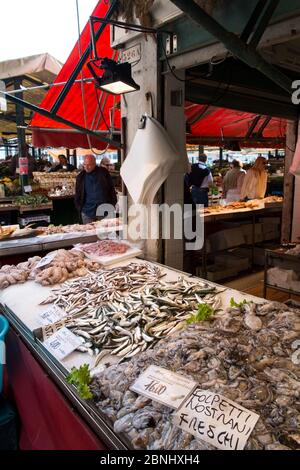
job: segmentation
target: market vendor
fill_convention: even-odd
[[[87,154],[84,159],[84,169],[79,174],[76,179],[75,204],[80,213],[83,224],[90,223],[97,220],[96,212],[98,207],[102,204],[110,204],[115,206],[117,202],[117,198],[114,186],[110,175],[107,169],[103,167],[97,167],[95,157],[91,154]]]
[[[254,164],[247,172],[245,176],[241,190],[241,199],[260,199],[265,197],[266,190],[267,186],[267,174],[266,167],[267,161],[264,157],[260,156],[256,159]]]
[[[240,200],[241,196],[241,190],[246,172],[242,169],[244,164],[239,160],[233,160],[231,164],[231,168],[226,174],[223,181],[223,187],[224,197],[226,198],[227,202],[231,202]]]
[[[62,154],[59,155],[58,156],[59,162],[60,163],[50,170],[50,172],[72,171],[76,168],[68,162],[66,156]]]
[[[213,183],[213,179],[211,171],[206,165],[207,159],[206,153],[199,156],[199,162],[191,165],[191,170],[188,176],[188,183],[194,204],[203,204],[206,208],[208,205],[208,196],[210,185],[211,187]]]

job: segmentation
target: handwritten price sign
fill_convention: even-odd
[[[151,365],[140,375],[136,381],[130,388],[133,391],[175,409],[179,407],[182,402],[195,386],[197,383],[180,375],[163,368]]]
[[[184,430],[222,450],[242,450],[245,446],[248,439],[260,416],[221,395],[202,390],[197,386],[177,411],[174,418],[174,424]]]

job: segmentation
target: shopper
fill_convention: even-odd
[[[58,155],[59,162],[60,163],[50,170],[50,172],[63,172],[67,171],[70,172],[74,170],[75,168],[74,166],[69,163],[68,162],[66,156],[62,154]]]
[[[111,167],[111,162],[109,157],[103,157],[100,163],[100,167],[103,167],[106,168],[109,172]]]
[[[259,156],[256,160],[253,166],[247,172],[244,178],[243,184],[241,190],[241,199],[255,199],[264,198],[266,192],[267,184],[267,173],[266,168],[267,160],[263,157]]]
[[[86,224],[97,220],[97,216],[96,214],[98,206],[102,204],[110,204],[115,206],[117,202],[117,198],[113,183],[108,171],[103,167],[97,167],[95,157],[91,154],[87,154],[84,159],[84,169],[78,175],[76,180],[75,205],[80,213],[83,224]]]
[[[206,208],[208,205],[208,194],[210,186],[213,184],[213,179],[211,171],[206,165],[207,159],[206,153],[199,156],[199,163],[191,164],[191,170],[188,176],[188,183],[190,188],[192,199],[195,204],[203,204]]]
[[[231,168],[226,174],[223,181],[223,189],[224,197],[226,198],[227,202],[231,202],[240,200],[241,196],[241,190],[246,172],[242,169],[244,164],[239,160],[233,160],[231,164]]]

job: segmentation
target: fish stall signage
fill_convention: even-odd
[[[142,373],[130,388],[133,391],[172,408],[177,409],[183,401],[190,393],[196,385],[196,382],[186,378],[183,376],[163,368],[151,365]]]
[[[255,426],[259,416],[222,395],[203,390],[197,386],[196,387],[177,410],[174,416],[174,424],[186,431],[214,446],[219,449],[226,450],[243,450],[251,433]]]
[[[67,316],[67,313],[62,309],[58,306],[54,304],[49,308],[42,312],[38,314],[40,324],[44,325],[48,325],[56,322]]]
[[[65,327],[64,327],[57,331],[43,343],[46,349],[52,354],[59,360],[63,359],[71,353],[79,346],[82,344],[82,338],[80,338],[74,334]]]

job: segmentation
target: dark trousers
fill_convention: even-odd
[[[194,203],[197,204],[202,204],[205,206],[203,207],[208,207],[208,188],[199,188],[195,186],[193,186],[191,192],[192,198]]]

